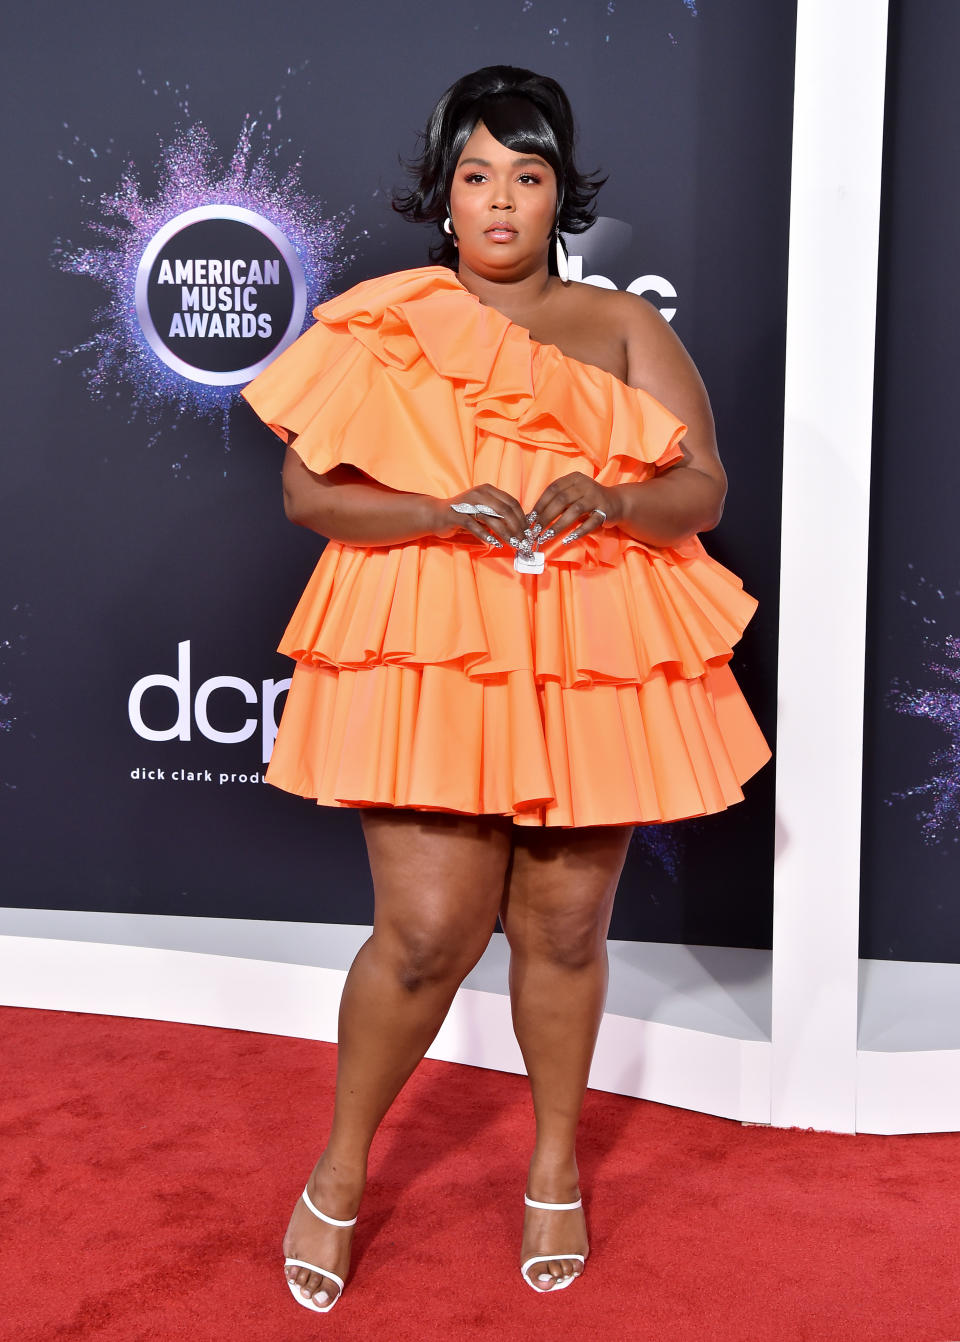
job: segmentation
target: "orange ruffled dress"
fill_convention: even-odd
[[[489,547],[460,535],[373,548],[328,541],[279,647],[297,662],[266,779],[284,789],[332,806],[390,806],[473,814],[499,813],[525,825],[572,826],[661,822],[716,812],[742,799],[741,785],[771,754],[726,663],[756,605],[734,575],[709,557],[696,537],[677,547],[656,549],[609,527],[566,546],[547,544],[545,571],[539,576],[516,573],[513,549]],[[644,480],[678,457],[685,426],[651,396],[543,344],[469,293],[448,268],[431,266],[371,279],[316,309],[317,322],[250,384],[243,393],[258,415],[318,474],[346,462],[395,490],[452,497],[480,483],[493,483],[518,499],[527,512],[553,479],[578,469],[606,485]]]

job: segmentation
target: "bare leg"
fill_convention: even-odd
[[[511,949],[510,986],[514,1026],[531,1082],[536,1123],[536,1144],[530,1166],[527,1192],[534,1201],[570,1203],[579,1197],[575,1144],[576,1133],[607,990],[608,974],[606,938],[614,897],[633,828],[626,826],[535,832],[517,837],[510,877],[501,917]],[[583,1271],[579,1263],[562,1257],[563,1252],[588,1254],[583,1210],[561,1212],[526,1209],[521,1262],[540,1254],[557,1253],[557,1259],[531,1268],[532,1283],[548,1290],[557,1278]]]
[[[319,1209],[341,1221],[356,1216],[365,1182],[369,1147],[384,1114],[436,1035],[460,983],[480,957],[493,930],[502,896],[511,843],[510,822],[493,817],[463,817],[373,808],[363,812],[364,831],[376,894],[373,935],[361,948],[347,976],[340,1007],[337,1085],[334,1114],[328,1142],[308,1181],[308,1195]],[[352,1231],[322,1224],[298,1199],[284,1241],[284,1256],[304,1259],[346,1277]],[[338,1290],[335,1283],[303,1268],[287,1267],[287,1276],[322,1304]]]

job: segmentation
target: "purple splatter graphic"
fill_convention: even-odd
[[[651,866],[659,866],[674,884],[678,882],[682,847],[681,835],[685,829],[689,834],[691,822],[687,821],[683,826],[666,824],[640,825],[635,828],[630,845],[641,852]]]
[[[893,795],[897,799],[920,798],[927,803],[916,813],[925,842],[936,845],[960,842],[960,636],[948,632],[942,639],[923,637],[923,645],[930,654],[924,665],[932,683],[923,687],[896,680],[892,681],[889,702],[898,713],[931,721],[945,733],[948,742],[932,754],[929,763],[930,775],[926,780]],[[917,577],[914,597],[901,591],[900,600],[916,608],[923,625],[936,626],[940,621],[929,612],[948,600],[943,588],[922,577]],[[960,590],[953,590],[952,597],[960,597]]]
[[[617,0],[595,0],[592,4],[572,5],[560,4],[553,0],[521,0],[520,13],[531,17],[537,31],[544,35],[550,47],[583,50],[601,35],[598,29],[602,29],[602,39],[605,44],[611,43],[611,21],[617,17]]]
[[[229,161],[225,162],[201,120],[176,125],[169,140],[160,140],[156,187],[151,193],[143,189],[136,166],[128,162],[114,189],[83,201],[89,212],[87,225],[95,240],[87,246],[56,242],[53,262],[65,273],[90,277],[106,290],[106,302],[95,312],[93,335],[59,355],[57,362],[80,355],[92,358],[83,372],[90,395],[97,399],[129,389],[134,416],[139,410],[154,424],[164,410],[173,409],[176,419],[189,415],[220,417],[226,445],[229,411],[240,393],[237,385],[212,385],[186,379],[162,362],[148,345],[136,315],[134,299],[137,269],[145,249],[159,229],[177,216],[200,205],[223,204],[253,210],[280,230],[296,251],[304,271],[308,311],[332,292],[331,279],[352,257],[343,254],[343,236],[350,212],[332,216],[302,184],[300,157],[284,168],[278,160],[291,141],[275,137],[275,123],[282,119],[281,95],[276,96],[270,119],[246,115]],[[75,170],[82,187],[90,184],[91,161],[101,156],[74,134],[70,151],[59,156]],[[186,97],[166,84],[182,118],[190,115]]]
[[[929,804],[917,813],[925,841],[938,845],[947,840],[957,843],[960,829],[960,636],[948,636],[939,650],[926,665],[929,674],[942,683],[931,688],[918,688],[895,683],[891,693],[891,702],[898,712],[933,722],[945,732],[949,742],[930,757],[930,779],[894,795],[899,798],[915,797],[929,799]],[[943,661],[943,657],[953,662],[952,666]],[[933,650],[938,646],[928,644]]]
[[[27,634],[25,626],[32,616],[31,604],[20,600],[11,606],[6,617],[7,632],[0,636],[0,733],[9,734],[23,730],[23,713],[17,709],[15,687],[17,663],[25,659],[27,648]],[[17,784],[3,777],[0,781],[0,790],[16,791]]]

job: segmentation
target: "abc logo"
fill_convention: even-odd
[[[635,261],[631,259],[636,252],[633,227],[629,222],[610,216],[600,215],[583,234],[562,233],[563,239],[568,256],[570,279],[615,291],[619,287],[608,275],[629,273]],[[636,277],[626,285],[626,291],[649,298],[669,323],[677,313],[677,290],[669,280],[658,274],[646,273]]]
[[[636,278],[626,286],[626,291],[643,296],[656,295],[662,300],[676,300],[677,292],[673,285],[664,277],[652,274],[648,274]],[[568,258],[570,279],[579,281],[599,287],[613,290],[617,288],[613,281],[601,274],[583,275],[583,257],[572,253]],[[663,317],[669,322],[676,314],[677,309],[675,303],[661,301],[657,304]]]

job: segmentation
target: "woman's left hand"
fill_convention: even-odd
[[[572,472],[553,481],[543,492],[534,506],[535,520],[543,529],[540,535],[541,543],[563,533],[561,544],[568,544],[604,525],[614,525],[618,519],[620,506],[617,488],[603,486],[582,472]]]

